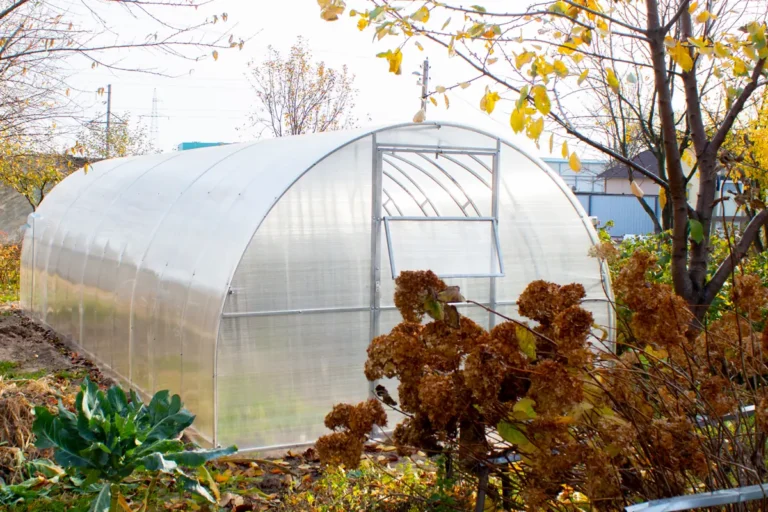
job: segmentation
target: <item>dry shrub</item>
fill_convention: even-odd
[[[32,432],[32,425],[34,420],[33,409],[34,405],[47,405],[53,408],[61,396],[64,403],[71,405],[71,397],[63,396],[51,384],[47,378],[15,382],[8,382],[0,379],[0,477],[8,483],[17,483],[21,477],[19,472],[24,461],[39,458],[50,458],[52,450],[39,450],[34,445],[34,436]]]
[[[337,465],[342,464],[350,470],[358,467],[367,435],[371,432],[374,426],[384,427],[387,423],[386,414],[381,404],[374,399],[370,399],[355,406],[344,404],[337,404],[325,419],[326,427],[336,432],[318,438],[316,448],[319,458],[323,463]]]
[[[402,454],[417,449],[458,455],[465,476],[483,482],[484,475],[492,474],[487,496],[509,508],[576,508],[574,502],[563,499],[563,490],[589,501],[596,510],[616,510],[634,502],[761,483],[768,477],[765,455],[768,423],[768,326],[763,332],[760,323],[768,302],[768,291],[758,277],[746,275],[736,278],[731,292],[734,308],[702,330],[694,327],[694,316],[669,285],[648,282],[647,275],[657,262],[652,255],[638,251],[626,264],[615,281],[615,292],[622,307],[620,335],[615,351],[593,349],[602,342],[592,332],[594,317],[579,304],[585,295],[583,287],[537,281],[530,284],[517,301],[520,313],[535,322],[528,326],[508,319],[489,332],[463,316],[456,324],[433,313],[434,301],[447,286],[430,272],[403,272],[398,280],[397,303],[406,321],[371,342],[365,369],[367,379],[398,378],[399,407],[408,417],[395,428],[394,440]],[[358,461],[363,440],[347,431],[333,435],[322,443],[326,460]],[[490,462],[511,451],[523,458],[511,467]],[[349,416],[354,407],[338,405],[328,417]],[[756,405],[754,421],[742,412],[747,405]],[[329,429],[348,424],[348,420],[330,420]],[[434,320],[426,324],[416,323],[427,314]]]

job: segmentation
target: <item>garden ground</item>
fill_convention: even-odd
[[[50,450],[39,451],[34,447],[32,407],[39,405],[54,406],[60,400],[67,406],[71,406],[81,383],[86,376],[103,387],[113,384],[94,364],[74,351],[52,331],[24,316],[14,304],[0,307],[0,479],[7,484],[6,491],[0,485],[0,510],[52,511],[59,510],[87,511],[93,496],[46,459],[53,459]],[[166,477],[160,483],[148,510],[317,510],[322,503],[322,510],[420,510],[414,502],[428,499],[429,487],[437,482],[437,467],[420,454],[411,459],[398,457],[393,447],[370,443],[366,448],[362,469],[352,472],[336,469],[326,474],[322,471],[313,449],[298,453],[288,452],[281,458],[261,459],[233,458],[208,465],[210,478],[201,477],[218,501],[218,506],[212,506],[177,489],[172,478]],[[129,512],[140,508],[150,477],[140,475],[123,486]],[[389,497],[391,490],[385,482],[408,485],[411,496]],[[17,486],[15,493],[6,492],[13,485]],[[370,507],[363,503],[372,499]]]

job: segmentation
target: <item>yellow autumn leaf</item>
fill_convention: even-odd
[[[412,19],[419,22],[425,23],[429,21],[430,12],[426,6],[423,6],[411,16]]]
[[[435,91],[438,93],[444,94],[446,92],[446,88],[443,86],[436,86]]]
[[[699,3],[698,1],[693,1],[695,2],[691,2],[688,9],[691,14],[697,10]]]
[[[607,82],[609,86],[615,93],[619,93],[620,84],[618,79],[613,69],[607,68],[606,73],[607,71]]]
[[[696,161],[696,156],[693,150],[687,147],[682,154],[681,159],[689,168],[693,168]]]
[[[358,21],[357,28],[361,31],[362,31],[366,28],[367,28],[369,24],[369,20],[366,18],[362,18]],[[416,43],[418,47],[418,45],[420,44]]]
[[[430,96],[430,102],[435,106],[437,106],[437,101],[434,96]]]
[[[321,18],[326,21],[336,21],[345,9],[345,2],[342,0],[317,0],[321,8]]]
[[[450,101],[448,96],[446,95],[444,95],[444,100],[446,109],[449,109],[450,107]]]
[[[470,83],[468,82],[463,82],[459,84],[459,86],[461,89],[465,89],[469,87],[470,85]]]
[[[580,172],[582,168],[582,165],[580,160],[577,154],[575,152],[570,155],[569,161],[569,165],[571,169],[575,172]]]
[[[734,58],[733,71],[736,76],[746,76],[748,73],[748,69],[745,62],[739,58]]]
[[[694,63],[688,48],[678,41],[676,45],[668,49],[668,52],[673,61],[679,65],[683,71],[687,72],[692,70]]]
[[[752,60],[755,61],[759,60],[758,59],[758,55],[754,45],[750,44],[747,44],[742,47],[743,52]]]
[[[554,71],[556,75],[562,78],[566,77],[569,72],[567,67],[565,63],[561,60],[555,60],[554,65]]]
[[[580,85],[585,81],[588,76],[589,72],[589,69],[585,69],[580,75],[577,81],[577,84]]]
[[[214,50],[212,53],[212,56],[215,62],[216,60],[217,62],[219,55],[218,51]]]
[[[517,69],[521,69],[524,65],[530,63],[534,59],[535,55],[533,52],[524,52],[515,56],[515,64]]]
[[[540,117],[535,120],[529,123],[526,131],[526,135],[533,140],[537,140],[539,139],[544,128],[544,117]]]
[[[567,141],[564,141],[563,143],[561,152],[562,158],[567,158],[569,154],[568,144]]]
[[[480,109],[490,114],[494,111],[495,105],[500,99],[499,93],[487,90],[485,95],[482,98],[480,104]]]
[[[423,123],[426,119],[426,114],[424,110],[425,109],[420,109],[416,114],[413,119],[414,124],[415,123]]]
[[[545,87],[541,85],[537,85],[532,88],[531,93],[534,100],[534,104],[539,112],[543,115],[548,115],[551,110],[551,103],[547,91]]]
[[[422,45],[417,41],[416,40],[415,45],[420,51],[424,51],[424,49]]]
[[[554,147],[554,133],[552,133],[550,137],[549,144],[549,149],[550,155],[553,151]]]
[[[716,42],[714,46],[714,51],[717,56],[721,58],[724,58],[730,55],[730,50],[727,46],[720,42]]]
[[[394,51],[389,51],[376,55],[379,57],[387,59],[389,63],[389,71],[397,75],[401,75],[401,67],[403,55],[399,48]]]
[[[644,193],[640,186],[633,180],[631,180],[630,187],[633,194],[634,195],[639,198],[643,198],[644,197]]]
[[[512,128],[515,133],[519,133],[523,131],[525,127],[525,115],[524,111],[518,108],[512,111],[510,122]]]
[[[714,19],[714,16],[708,11],[704,10],[696,16],[695,20],[699,23],[706,23],[709,19]]]
[[[608,32],[608,27],[606,23],[603,19],[598,19],[596,23],[596,25],[598,32],[602,35],[606,35]]]
[[[667,201],[666,200],[666,192],[664,188],[660,188],[659,193],[659,205],[662,210],[664,209]]]

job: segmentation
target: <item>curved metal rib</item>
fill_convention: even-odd
[[[423,203],[420,203],[414,195],[399,181],[386,171],[382,171],[384,176],[388,178],[397,185],[409,195],[427,218],[429,216],[427,212],[423,207]]]
[[[433,181],[447,193],[460,209],[464,214],[465,216],[469,217],[469,215],[464,207],[451,191],[442,183],[438,180],[430,173],[420,166],[395,154],[389,154],[388,156],[399,160],[411,166],[420,171],[428,177]],[[395,166],[391,161],[385,159],[389,164]]]
[[[436,162],[430,159],[422,153],[415,153],[419,156],[434,166],[439,170],[463,193],[469,204],[471,204],[478,216],[482,216],[482,215],[479,209],[472,199],[458,182],[448,171],[443,168]]]
[[[382,186],[382,190],[383,194],[387,197],[387,201],[384,203],[382,205],[388,215],[391,215],[388,208],[387,209],[386,204],[387,202],[391,202],[394,206],[400,216],[404,215],[403,214],[396,202],[384,188]]]
[[[467,156],[469,156],[476,162],[483,167],[492,175],[493,175],[493,171],[491,167],[490,167],[484,162],[475,155],[471,154]]]
[[[488,188],[492,189],[491,184],[485,180],[485,179],[472,169],[465,164],[454,158],[449,155],[441,155],[444,159],[448,160],[461,167],[469,173],[475,177]]]
[[[386,160],[384,161],[396,170],[412,183],[415,187],[424,197],[426,201],[432,208],[437,216],[440,216],[439,211],[433,203],[427,194],[414,179],[399,166],[390,161]],[[424,212],[425,216],[429,216],[423,207],[422,210]],[[390,178],[394,180],[390,175]]]

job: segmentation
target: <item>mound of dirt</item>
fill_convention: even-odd
[[[71,358],[67,349],[57,338],[53,332],[33,322],[24,316],[17,310],[5,310],[0,313],[0,361],[16,363],[16,371],[28,373],[28,372],[45,371],[49,373],[53,373],[65,370],[75,369],[78,365]]]

